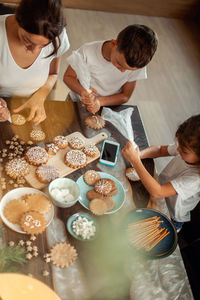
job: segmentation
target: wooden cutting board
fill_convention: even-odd
[[[64,177],[78,169],[78,168],[74,169],[67,166],[64,162],[64,157],[65,153],[72,149],[68,146],[67,148],[59,150],[56,155],[49,155],[49,159],[47,163],[48,165],[52,165],[56,167],[59,173],[60,177]],[[91,138],[87,138],[84,136],[79,132],[75,132],[67,136],[68,140],[69,139],[73,137],[79,137],[84,140],[86,146],[87,145],[91,143],[96,144],[97,144],[101,142],[108,137],[106,133],[102,132]],[[30,172],[25,178],[28,183],[33,187],[37,189],[41,189],[45,187],[47,184],[42,183],[36,178],[35,173],[37,167],[30,165]],[[100,157],[100,153],[98,150],[98,155],[94,157],[88,157],[87,155],[87,164],[88,164]]]

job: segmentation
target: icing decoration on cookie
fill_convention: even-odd
[[[77,168],[85,166],[87,162],[86,157],[86,156],[82,151],[78,150],[72,150],[68,152],[67,152],[65,156],[65,163],[69,166],[73,168]]]

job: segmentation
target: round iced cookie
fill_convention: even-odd
[[[93,129],[97,130],[102,129],[105,125],[105,120],[99,115],[90,115],[86,117],[85,122],[87,126]]]
[[[99,180],[95,183],[94,188],[96,192],[101,194],[105,196],[112,196],[116,194],[117,192],[117,187],[116,183],[112,180],[107,178],[103,178]]]
[[[24,125],[26,122],[26,120],[24,116],[20,114],[12,114],[11,116],[12,124],[20,126],[20,125]]]
[[[40,213],[36,211],[28,211],[24,213],[21,218],[20,223],[21,228],[27,233],[33,235],[41,233],[45,230],[46,226],[46,221],[43,215]]]
[[[44,132],[40,129],[34,128],[36,129],[34,129],[30,132],[30,136],[31,140],[36,142],[40,142],[44,140],[46,136]]]
[[[68,141],[66,136],[56,136],[55,138],[54,136],[53,143],[59,147],[59,148],[63,149],[67,147],[68,145]]]
[[[25,156],[26,161],[30,164],[32,165],[39,166],[39,165],[47,163],[48,159],[48,154],[45,149],[42,148],[38,146],[36,146],[31,148],[30,148],[26,151]]]
[[[88,156],[90,157],[94,157],[98,155],[99,151],[97,147],[93,144],[89,144],[87,145],[83,148],[83,152]]]
[[[15,158],[6,163],[5,168],[6,174],[12,178],[24,177],[25,176],[29,173],[30,169],[29,165],[28,164],[24,159],[19,158]]]
[[[55,154],[59,151],[59,147],[53,143],[49,143],[51,144],[47,144],[46,143],[45,148],[48,154],[53,155],[57,155]]]
[[[71,138],[70,138],[68,142],[70,147],[73,149],[75,149],[79,150],[83,148],[85,143],[84,143],[83,139],[82,139],[79,137],[73,137]]]
[[[86,172],[83,177],[85,182],[89,185],[93,186],[96,182],[96,181],[100,179],[100,177],[99,173],[98,173],[94,170],[90,170],[86,171]]]
[[[49,165],[43,165],[39,166],[36,170],[36,175],[39,181],[43,183],[49,183],[53,180],[59,177],[59,175],[58,171],[55,166]]]
[[[81,151],[79,150],[71,150],[65,154],[64,160],[65,164],[71,168],[77,168],[84,167],[87,163],[86,155]]]

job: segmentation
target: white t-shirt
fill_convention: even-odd
[[[124,72],[122,72],[116,68],[113,64],[105,59],[102,54],[102,48],[104,41],[93,42],[87,43],[82,46],[77,50],[73,51],[72,55],[68,59],[69,64],[72,58],[73,60],[73,53],[78,52],[82,57],[87,66],[90,73],[91,78],[90,87],[96,89],[100,96],[107,96],[115,94],[120,92],[122,87],[125,83],[147,78],[146,67],[133,71],[127,70]]]
[[[177,146],[173,144],[168,146],[168,152],[170,155],[175,156],[169,163],[159,176],[159,183],[164,184],[170,182],[176,191],[177,195],[165,198],[169,211],[171,217],[176,221],[181,222],[190,221],[190,211],[193,210],[200,200],[200,170],[197,166],[187,164],[180,156],[177,150]]]
[[[60,56],[69,49],[69,43],[67,34],[65,28],[62,32],[60,36],[61,45],[58,50],[57,55],[53,55],[47,58],[46,57],[53,51],[53,47],[52,43],[49,44],[42,49],[39,55],[32,65],[26,69],[24,69],[17,65],[13,58],[9,48],[6,30],[5,23],[6,19],[9,15],[2,15],[0,18],[0,97],[21,96],[29,96],[39,89],[40,87],[44,85],[48,77],[49,73],[50,64],[52,60],[56,57]]]

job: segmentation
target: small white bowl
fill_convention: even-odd
[[[48,188],[49,194],[51,197],[52,201],[56,206],[64,208],[70,207],[74,205],[81,198],[80,193],[80,189],[77,183],[71,179],[67,178],[57,178],[50,183]],[[66,199],[68,198],[69,200]]]

